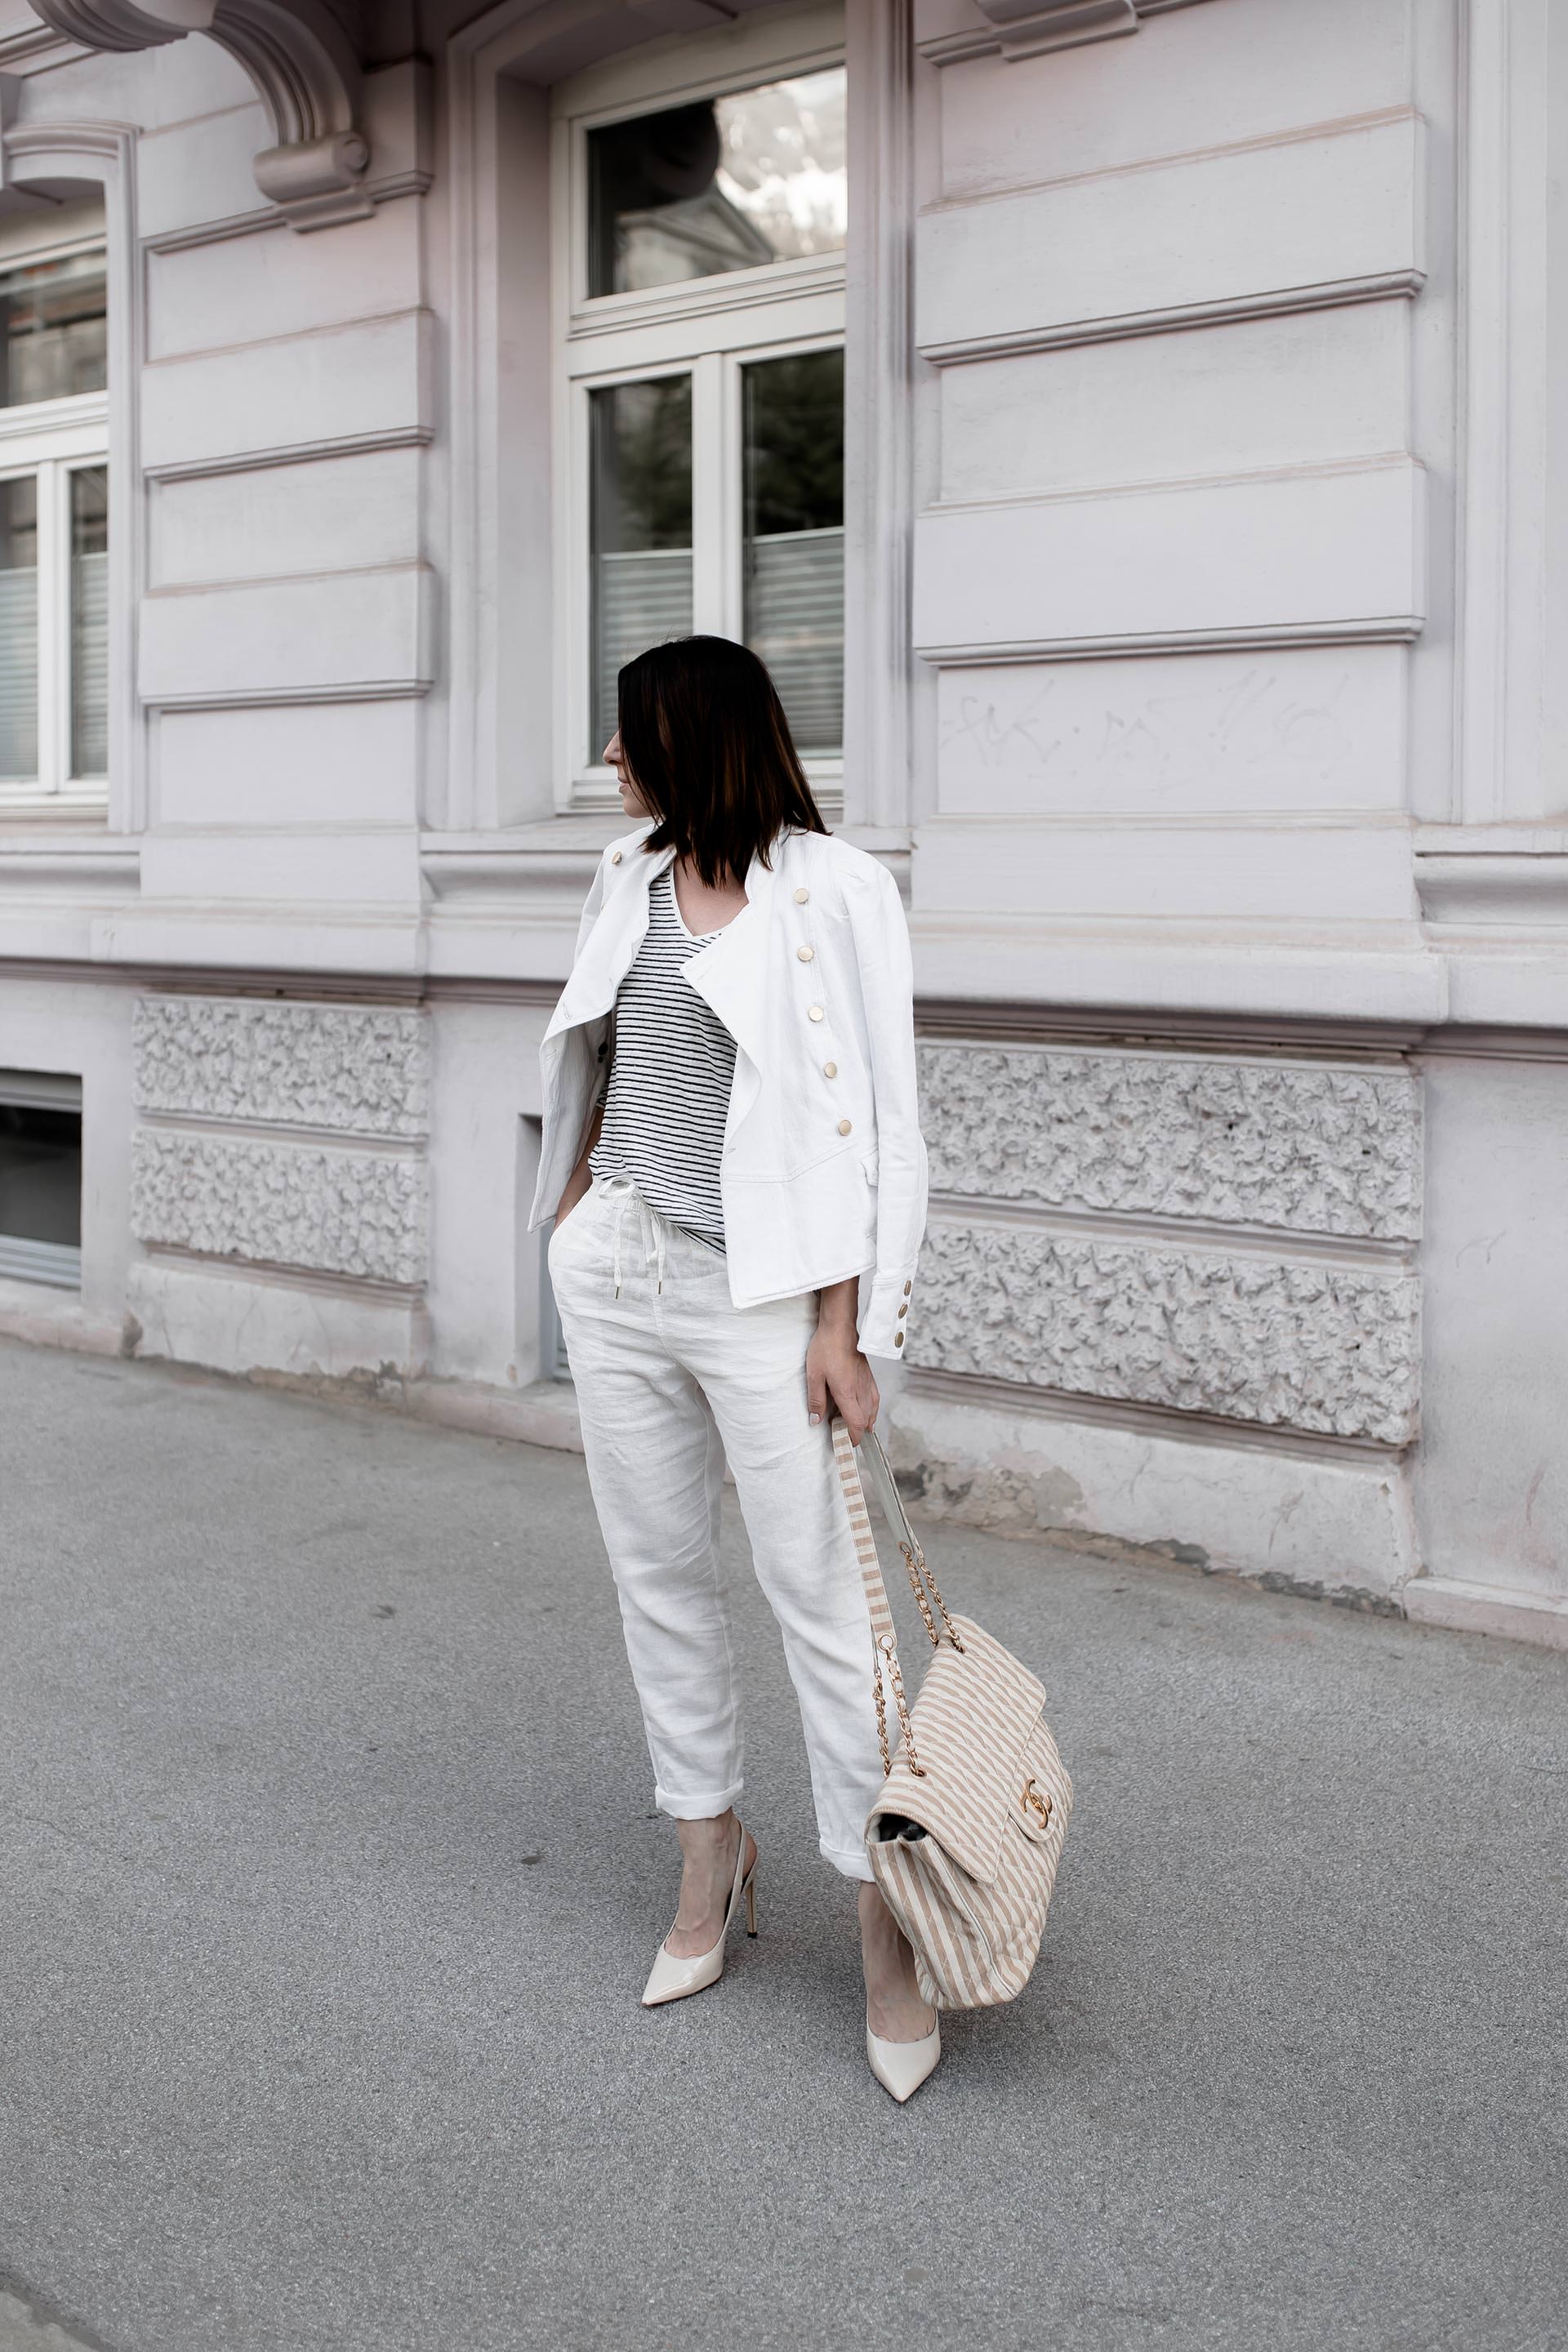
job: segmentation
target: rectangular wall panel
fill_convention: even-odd
[[[1350,281],[1415,277],[1422,268],[1418,122],[1407,114],[1367,127],[1046,186],[937,209],[917,224],[916,341],[927,354],[1071,336],[1152,314],[1253,305]]]
[[[371,572],[217,589],[155,593],[143,600],[141,617],[141,693],[153,705],[287,698],[301,695],[424,691],[434,674],[430,607],[433,576],[417,565]]]
[[[140,1129],[133,1139],[131,1210],[139,1239],[210,1256],[348,1276],[358,1280],[409,1286],[424,1281],[427,1259],[427,1175],[422,1160],[375,1154]]]
[[[1238,813],[1389,810],[1405,804],[1405,652],[1398,646],[1343,646],[948,668],[939,678],[938,804],[944,814]]]
[[[415,562],[420,551],[420,452],[416,448],[395,448],[152,485],[149,511],[149,567],[153,587],[164,587]]]
[[[1419,1278],[1407,1271],[1230,1256],[1222,1252],[936,1218],[929,1227],[920,1263],[918,1318],[910,1318],[911,1367],[1316,1433],[1401,1446],[1414,1436],[1419,1368]]]
[[[132,1140],[131,1194],[133,1232],[143,1242],[205,1258],[399,1286],[421,1286],[426,1276],[428,1178],[422,1145],[429,1126],[429,1031],[427,1016],[410,1009],[154,995],[138,1002],[134,1025],[135,1104],[142,1121]],[[257,1127],[299,1130],[288,1140],[243,1131]],[[352,1148],[363,1138],[379,1148]]]
[[[279,826],[413,823],[416,814],[418,704],[408,698],[382,702],[312,703],[231,709],[163,711],[157,719],[152,758],[154,823],[175,826]]]
[[[412,909],[419,905],[420,885],[416,837],[410,826],[382,825],[341,831],[321,823],[291,831],[262,821],[247,832],[148,833],[143,839],[140,877],[145,899],[168,907],[178,900],[203,902],[219,916],[247,900],[293,908],[301,929],[321,906]]]
[[[429,1126],[430,1044],[428,1017],[418,1010],[183,996],[139,998],[133,1016],[134,1098],[138,1111],[211,1121],[241,1121],[314,1129],[340,1134],[412,1139],[426,1135]]]
[[[940,375],[942,499],[954,502],[1163,478],[1237,474],[1296,463],[1324,463],[1402,450],[1408,441],[1410,407],[1408,362],[1413,305],[1394,299],[1016,354],[944,369]]]
[[[409,309],[396,315],[236,351],[196,355],[146,368],[142,377],[142,463],[151,472],[210,465],[224,459],[377,436],[428,437],[431,428],[428,312]]]
[[[916,523],[913,635],[917,648],[931,656],[994,646],[1058,647],[1279,634],[1414,635],[1423,606],[1421,468],[1404,461],[1341,471],[927,512]]]
[[[1133,818],[1104,822],[936,817],[915,835],[914,895],[922,917],[964,911],[984,929],[986,917],[1107,919],[1130,926],[1202,919],[1253,925],[1363,922],[1399,927],[1412,943],[1416,909],[1408,824],[1402,821],[1237,823],[1219,818],[1184,824]]]
[[[922,1118],[931,1155],[932,1212],[911,1305],[909,1355],[913,1370],[1078,1398],[1399,1448],[1415,1435],[1420,1368],[1420,1280],[1411,1263],[1422,1220],[1423,1141],[1419,1083],[1408,1070],[1238,1056],[954,1042],[920,1047]]]
[[[222,241],[149,254],[147,257],[148,356],[155,361],[179,352],[214,350],[410,309],[420,296],[418,207],[389,203],[367,218],[300,236],[286,224]]]
[[[1423,1152],[1420,1086],[1412,1071],[1138,1051],[925,1042],[918,1048],[923,1125],[934,1192],[1078,1213],[1200,1221],[1360,1241],[1414,1242],[1421,1232]]]
[[[1411,103],[1414,74],[1410,5],[1348,0],[1204,0],[1204,5],[1143,19],[1135,37],[1060,51],[1018,64],[993,55],[943,69],[941,83],[942,185],[950,197],[1134,165],[1151,159],[1278,136],[1308,126]],[[971,0],[917,0],[917,33],[938,35],[977,21]]]
[[[229,110],[140,138],[137,149],[138,230],[144,239],[157,239],[186,228],[262,212],[266,206],[251,169],[253,155],[274,142],[264,109],[258,102],[245,110]]]

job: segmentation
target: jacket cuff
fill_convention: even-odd
[[[859,1318],[858,1338],[861,1351],[867,1355],[900,1360],[906,1352],[906,1339],[912,1313],[913,1266],[877,1271],[872,1276]]]

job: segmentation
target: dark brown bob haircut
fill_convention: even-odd
[[[650,852],[674,847],[709,887],[720,887],[731,876],[742,883],[753,856],[768,866],[772,845],[784,831],[827,832],[799,761],[779,696],[764,664],[749,647],[716,635],[695,635],[649,647],[618,672],[618,723],[623,751],[631,777],[656,822],[645,845]]]

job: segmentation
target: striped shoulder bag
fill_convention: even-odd
[[[869,1608],[875,1646],[873,1690],[886,1782],[867,1822],[868,1851],[876,1883],[914,1950],[921,1995],[938,2009],[972,2009],[1005,2002],[1023,1990],[1037,1956],[1072,1804],[1071,1783],[1046,1720],[1043,1685],[1017,1659],[970,1619],[950,1616],[901,1502],[880,1441],[869,1431],[858,1450],[900,1553],[933,1651],[913,1706],[906,1701],[893,1624],[853,1446],[843,1421],[835,1419],[832,1437]],[[899,1754],[889,1752],[886,1702],[890,1689],[900,1729]]]

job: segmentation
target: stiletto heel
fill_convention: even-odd
[[[689,1958],[673,1956],[660,1944],[642,1997],[643,2006],[657,2006],[694,1994],[715,1983],[723,1973],[728,1929],[744,1895],[746,1905],[748,1935],[756,1935],[754,1877],[757,1858],[754,1853],[750,1867],[745,1864],[746,1833],[742,1824],[731,1897],[717,1942],[708,1952]]]

